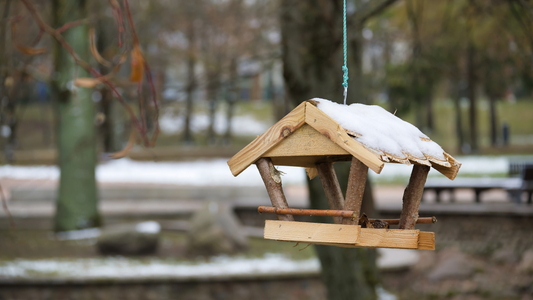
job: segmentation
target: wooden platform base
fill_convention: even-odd
[[[435,250],[435,236],[433,232],[421,232],[417,230],[384,229],[362,228],[358,225],[328,224],[304,222],[282,221],[277,221],[267,220],[265,224],[264,237],[266,239],[290,242],[297,242],[313,244],[329,245],[343,247],[395,248],[402,249],[431,250]]]

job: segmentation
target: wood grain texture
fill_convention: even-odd
[[[329,203],[330,209],[337,210],[343,210],[344,206],[344,198],[334,169],[333,164],[328,162],[329,163],[320,163],[316,165],[321,183]],[[343,217],[333,217],[335,224],[342,224]],[[357,225],[356,223],[351,225]]]
[[[304,102],[297,107],[278,122],[268,129],[268,130],[242,149],[228,161],[228,165],[234,177],[238,175],[274,146],[287,137],[293,132],[303,125],[305,120],[305,115],[306,103]]]
[[[306,169],[305,167],[306,173],[308,176],[310,180],[311,180],[317,176],[318,176],[318,169],[317,171],[316,167],[307,167]]]
[[[402,229],[414,229],[418,218],[419,209],[424,189],[424,187],[430,167],[423,165],[414,165],[412,171],[410,179],[403,196],[402,212],[401,212],[399,228]]]
[[[339,210],[333,210],[327,209],[323,210],[317,209],[307,209],[285,208],[286,209],[267,206],[259,206],[258,211],[261,215],[262,213],[285,214],[297,215],[310,216],[317,216],[338,217],[342,217],[344,218],[353,217],[353,211]]]
[[[420,230],[379,229],[362,228],[357,225],[329,224],[302,222],[297,222],[275,221],[267,220],[265,223],[264,238],[266,239],[290,242],[299,242],[313,244],[326,245],[355,248],[355,247],[413,249],[431,250],[431,232],[423,234],[422,241],[419,242]]]
[[[339,156],[341,155],[329,156],[303,156],[273,157],[271,158],[275,165],[284,166],[297,166],[307,168],[314,168],[318,163],[327,162],[346,162],[351,161],[352,155],[351,154],[347,155]]]
[[[280,142],[264,154],[263,156],[268,157],[299,156],[310,156],[351,155],[349,153],[320,133],[307,124],[304,124],[298,129],[286,138]]]
[[[350,170],[346,194],[346,197],[344,205],[344,210],[349,210],[355,212],[356,219],[352,220],[352,218],[343,218],[343,224],[347,224],[356,225],[358,224],[365,187],[368,173],[368,167],[356,158],[353,156]]]
[[[419,230],[410,230],[388,229],[361,228],[359,238],[354,246],[360,247],[387,248],[416,249],[418,248],[418,240]]]
[[[445,176],[452,180],[454,180],[462,164],[450,155],[448,153],[444,152],[444,154],[448,162],[450,163],[451,167],[447,167],[436,164],[432,164],[432,167],[438,171]]]
[[[418,250],[435,250],[435,233],[433,232],[419,232]]]
[[[304,222],[290,222],[265,220],[264,238],[267,239],[282,241],[299,242],[311,243],[344,244],[355,244],[358,238],[360,226],[356,225],[328,224]]]
[[[282,188],[281,177],[277,171],[269,158],[260,158],[256,163],[259,172],[267,190],[270,199],[273,206],[277,208],[289,208],[287,201]],[[278,220],[289,221],[294,221],[293,215],[277,215]]]
[[[375,154],[367,149],[348,135],[344,129],[334,120],[328,116],[316,107],[307,102],[305,116],[305,122],[345,150],[357,158],[374,171],[379,174],[384,166],[384,162]]]

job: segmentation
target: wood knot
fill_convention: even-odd
[[[291,130],[288,128],[284,128],[282,132],[282,136],[285,137],[289,136],[291,134]]]
[[[278,184],[281,184],[281,172],[275,168],[276,167],[272,164],[269,164],[269,169],[271,178]]]

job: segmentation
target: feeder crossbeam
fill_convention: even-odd
[[[354,217],[355,212],[346,210],[330,210],[308,209],[301,209],[289,208],[283,209],[274,207],[264,206],[258,206],[258,213],[271,213],[281,215],[288,214],[293,215],[310,216],[333,217],[337,217],[350,218]],[[421,217],[417,219],[417,224],[429,224],[436,223],[437,221],[436,217]],[[387,223],[391,225],[398,225],[400,221],[399,219],[379,219],[379,220]],[[374,223],[377,219],[368,219],[369,222]]]

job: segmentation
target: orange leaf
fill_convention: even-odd
[[[136,45],[133,49],[131,53],[131,68],[130,81],[133,82],[139,82],[141,81],[143,77],[144,67],[144,59],[138,45]]]

